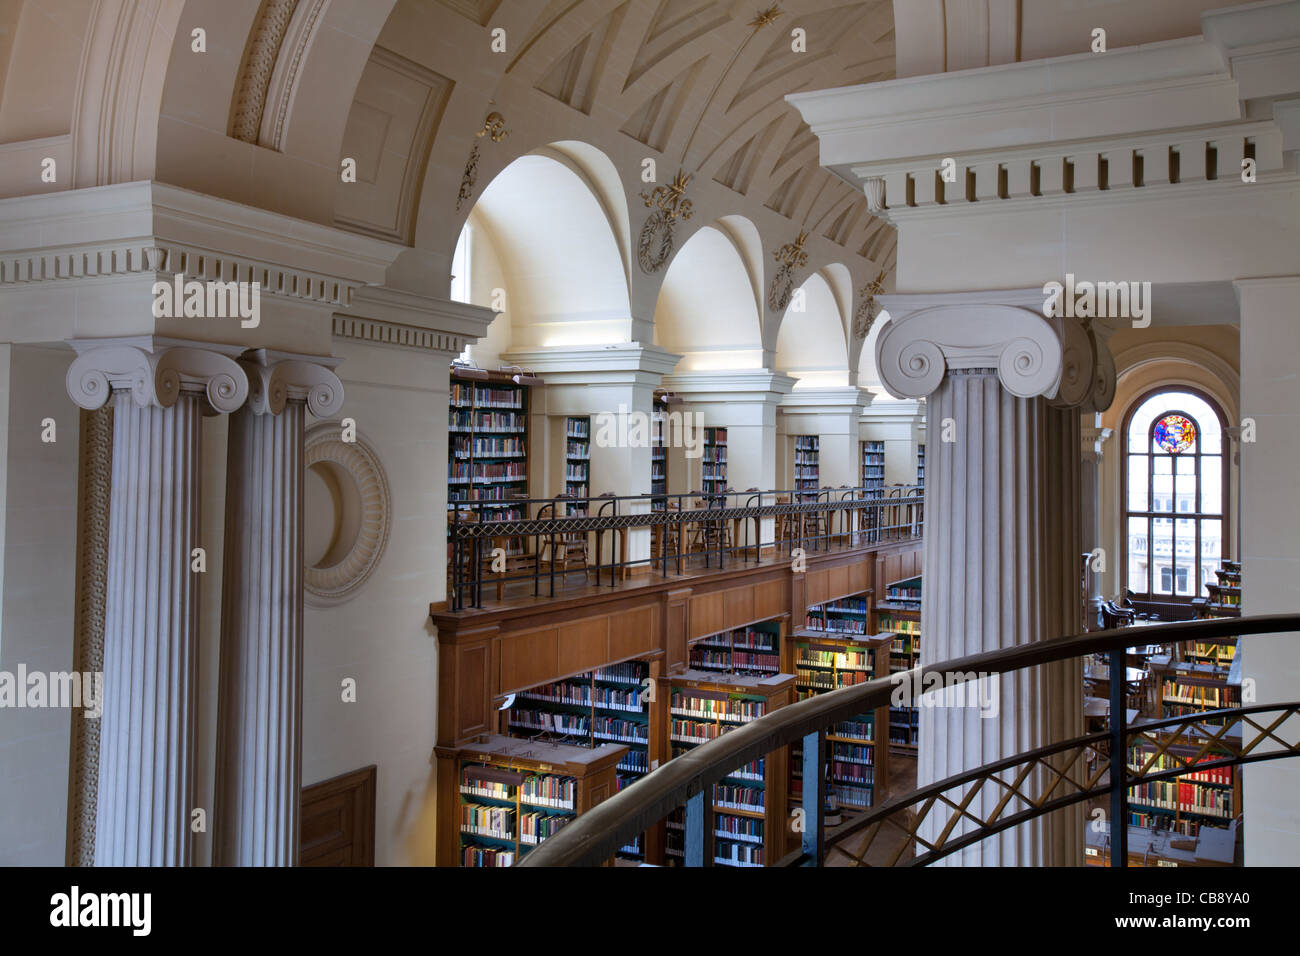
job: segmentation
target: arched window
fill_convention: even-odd
[[[1214,572],[1223,557],[1227,536],[1227,470],[1222,412],[1205,396],[1190,389],[1167,389],[1146,396],[1131,410],[1125,428],[1124,469],[1126,545],[1124,579],[1138,600],[1185,603],[1207,593],[1205,583],[1215,581]]]

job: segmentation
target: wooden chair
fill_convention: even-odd
[[[485,578],[495,574],[497,601],[503,600],[506,577],[522,573],[531,573],[537,569],[539,555],[530,549],[531,539],[526,536],[494,536],[491,540],[492,549],[501,548],[506,551],[504,570],[496,571],[492,570],[493,560],[491,552],[483,556]],[[528,495],[515,493],[510,496],[510,500],[526,501]],[[527,505],[521,505],[522,516],[526,521],[529,517]]]
[[[565,581],[569,572],[576,569],[581,569],[585,575],[589,568],[588,551],[588,532],[571,532],[543,539],[543,554],[540,559],[543,565],[549,566],[549,572],[561,571]],[[556,516],[558,512],[558,505],[562,502],[574,501],[576,496],[562,495],[540,509],[538,517]]]
[[[668,559],[684,553],[685,539],[685,530],[681,523],[652,525],[651,534],[651,567],[658,567],[661,561],[666,564]],[[664,510],[668,513],[680,513],[680,507],[675,503],[666,503]]]

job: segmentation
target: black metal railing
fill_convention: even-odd
[[[815,552],[921,538],[923,527],[923,491],[910,485],[884,489],[828,488],[815,491],[732,491],[704,493],[510,499],[448,502],[448,598],[451,611],[482,607],[485,586],[494,586],[500,598],[509,585],[529,582],[533,596],[555,597],[557,577],[563,587],[570,573],[581,573],[584,584],[594,574],[595,583],[614,587],[627,568],[647,567],[665,577],[700,568],[725,569],[729,564],[761,562],[763,548],[777,548],[792,556],[796,549]],[[649,531],[638,557],[629,553],[630,533]]]
[[[1136,784],[1201,770],[1300,755],[1300,740],[1287,737],[1299,733],[1300,701],[1259,704],[1128,725],[1125,696],[1127,648],[1300,631],[1300,613],[1176,623],[1093,632],[978,654],[836,690],[783,707],[677,757],[585,813],[527,855],[518,866],[580,866],[601,864],[632,838],[679,807],[686,805],[686,865],[712,865],[712,787],[738,768],[786,745],[803,742],[802,848],[776,865],[819,866],[834,851],[862,864],[876,835],[891,825],[905,837],[892,862],[899,862],[905,851],[920,851],[907,863],[929,863],[998,832],[1075,803],[1110,795],[1111,865],[1127,865],[1127,790]],[[827,729],[835,722],[888,706],[901,680],[933,686],[929,675],[936,675],[944,686],[957,686],[982,677],[1096,654],[1108,656],[1111,693],[1109,728],[976,768],[892,799],[838,829],[829,845],[824,837],[821,763]],[[1175,768],[1131,767],[1127,761],[1130,742],[1146,737],[1158,747],[1156,754],[1169,753],[1169,740],[1192,728],[1205,739],[1199,754],[1178,757]],[[973,796],[984,786],[1001,791],[992,811],[981,815],[973,809]],[[924,822],[934,812],[948,812],[948,820]],[[848,849],[845,844],[855,836],[869,845]],[[1241,732],[1239,744],[1229,733],[1234,727]]]

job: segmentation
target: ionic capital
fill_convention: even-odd
[[[244,370],[228,354],[201,346],[136,344],[120,340],[83,340],[72,343],[79,353],[66,373],[66,386],[71,399],[82,408],[92,411],[106,404],[114,390],[130,391],[137,406],[171,408],[182,394],[203,395],[216,412],[229,413],[240,407],[249,395],[249,380]]]
[[[277,360],[260,357],[240,359],[240,364],[247,373],[250,384],[249,408],[256,414],[280,415],[289,402],[304,402],[315,417],[330,418],[341,410],[345,398],[341,380],[330,368],[315,362],[298,359]]]
[[[1047,316],[1027,303],[988,301],[988,293],[969,301],[947,294],[931,296],[882,296],[891,316],[876,340],[876,363],[883,384],[894,397],[920,399],[936,391],[949,370],[986,368],[996,370],[1002,387],[1015,396],[1027,398],[1043,396],[1060,406],[1108,407],[1114,392],[1114,364],[1104,340],[1088,324],[1074,319]]]

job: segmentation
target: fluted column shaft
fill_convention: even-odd
[[[104,665],[104,700],[96,822],[95,864],[100,866],[189,865],[191,856],[190,821],[193,787],[196,652],[198,628],[197,578],[191,570],[191,549],[199,544],[199,399],[185,395],[172,408],[139,407],[127,391],[115,393]]]
[[[80,407],[92,410],[114,402],[108,565],[105,605],[103,706],[96,805],[95,865],[188,865],[191,859],[191,814],[193,810],[196,649],[198,633],[197,580],[191,550],[203,546],[200,537],[200,416],[205,409],[228,412],[242,404],[248,393],[247,376],[237,363],[217,350],[145,338],[72,342],[79,353],[67,372],[68,393]]]
[[[300,830],[304,584],[304,431],[308,407],[319,416],[333,415],[342,406],[342,385],[333,373],[320,365],[258,353],[241,363],[249,374],[251,395],[248,405],[231,417],[228,451],[217,745],[214,861],[217,865],[292,866],[298,861]]]
[[[217,865],[294,865],[297,860],[301,774],[301,708],[303,615],[303,447],[305,403],[291,400],[280,415],[260,415],[247,408],[231,416],[229,437],[218,740],[219,789],[213,859]]]

